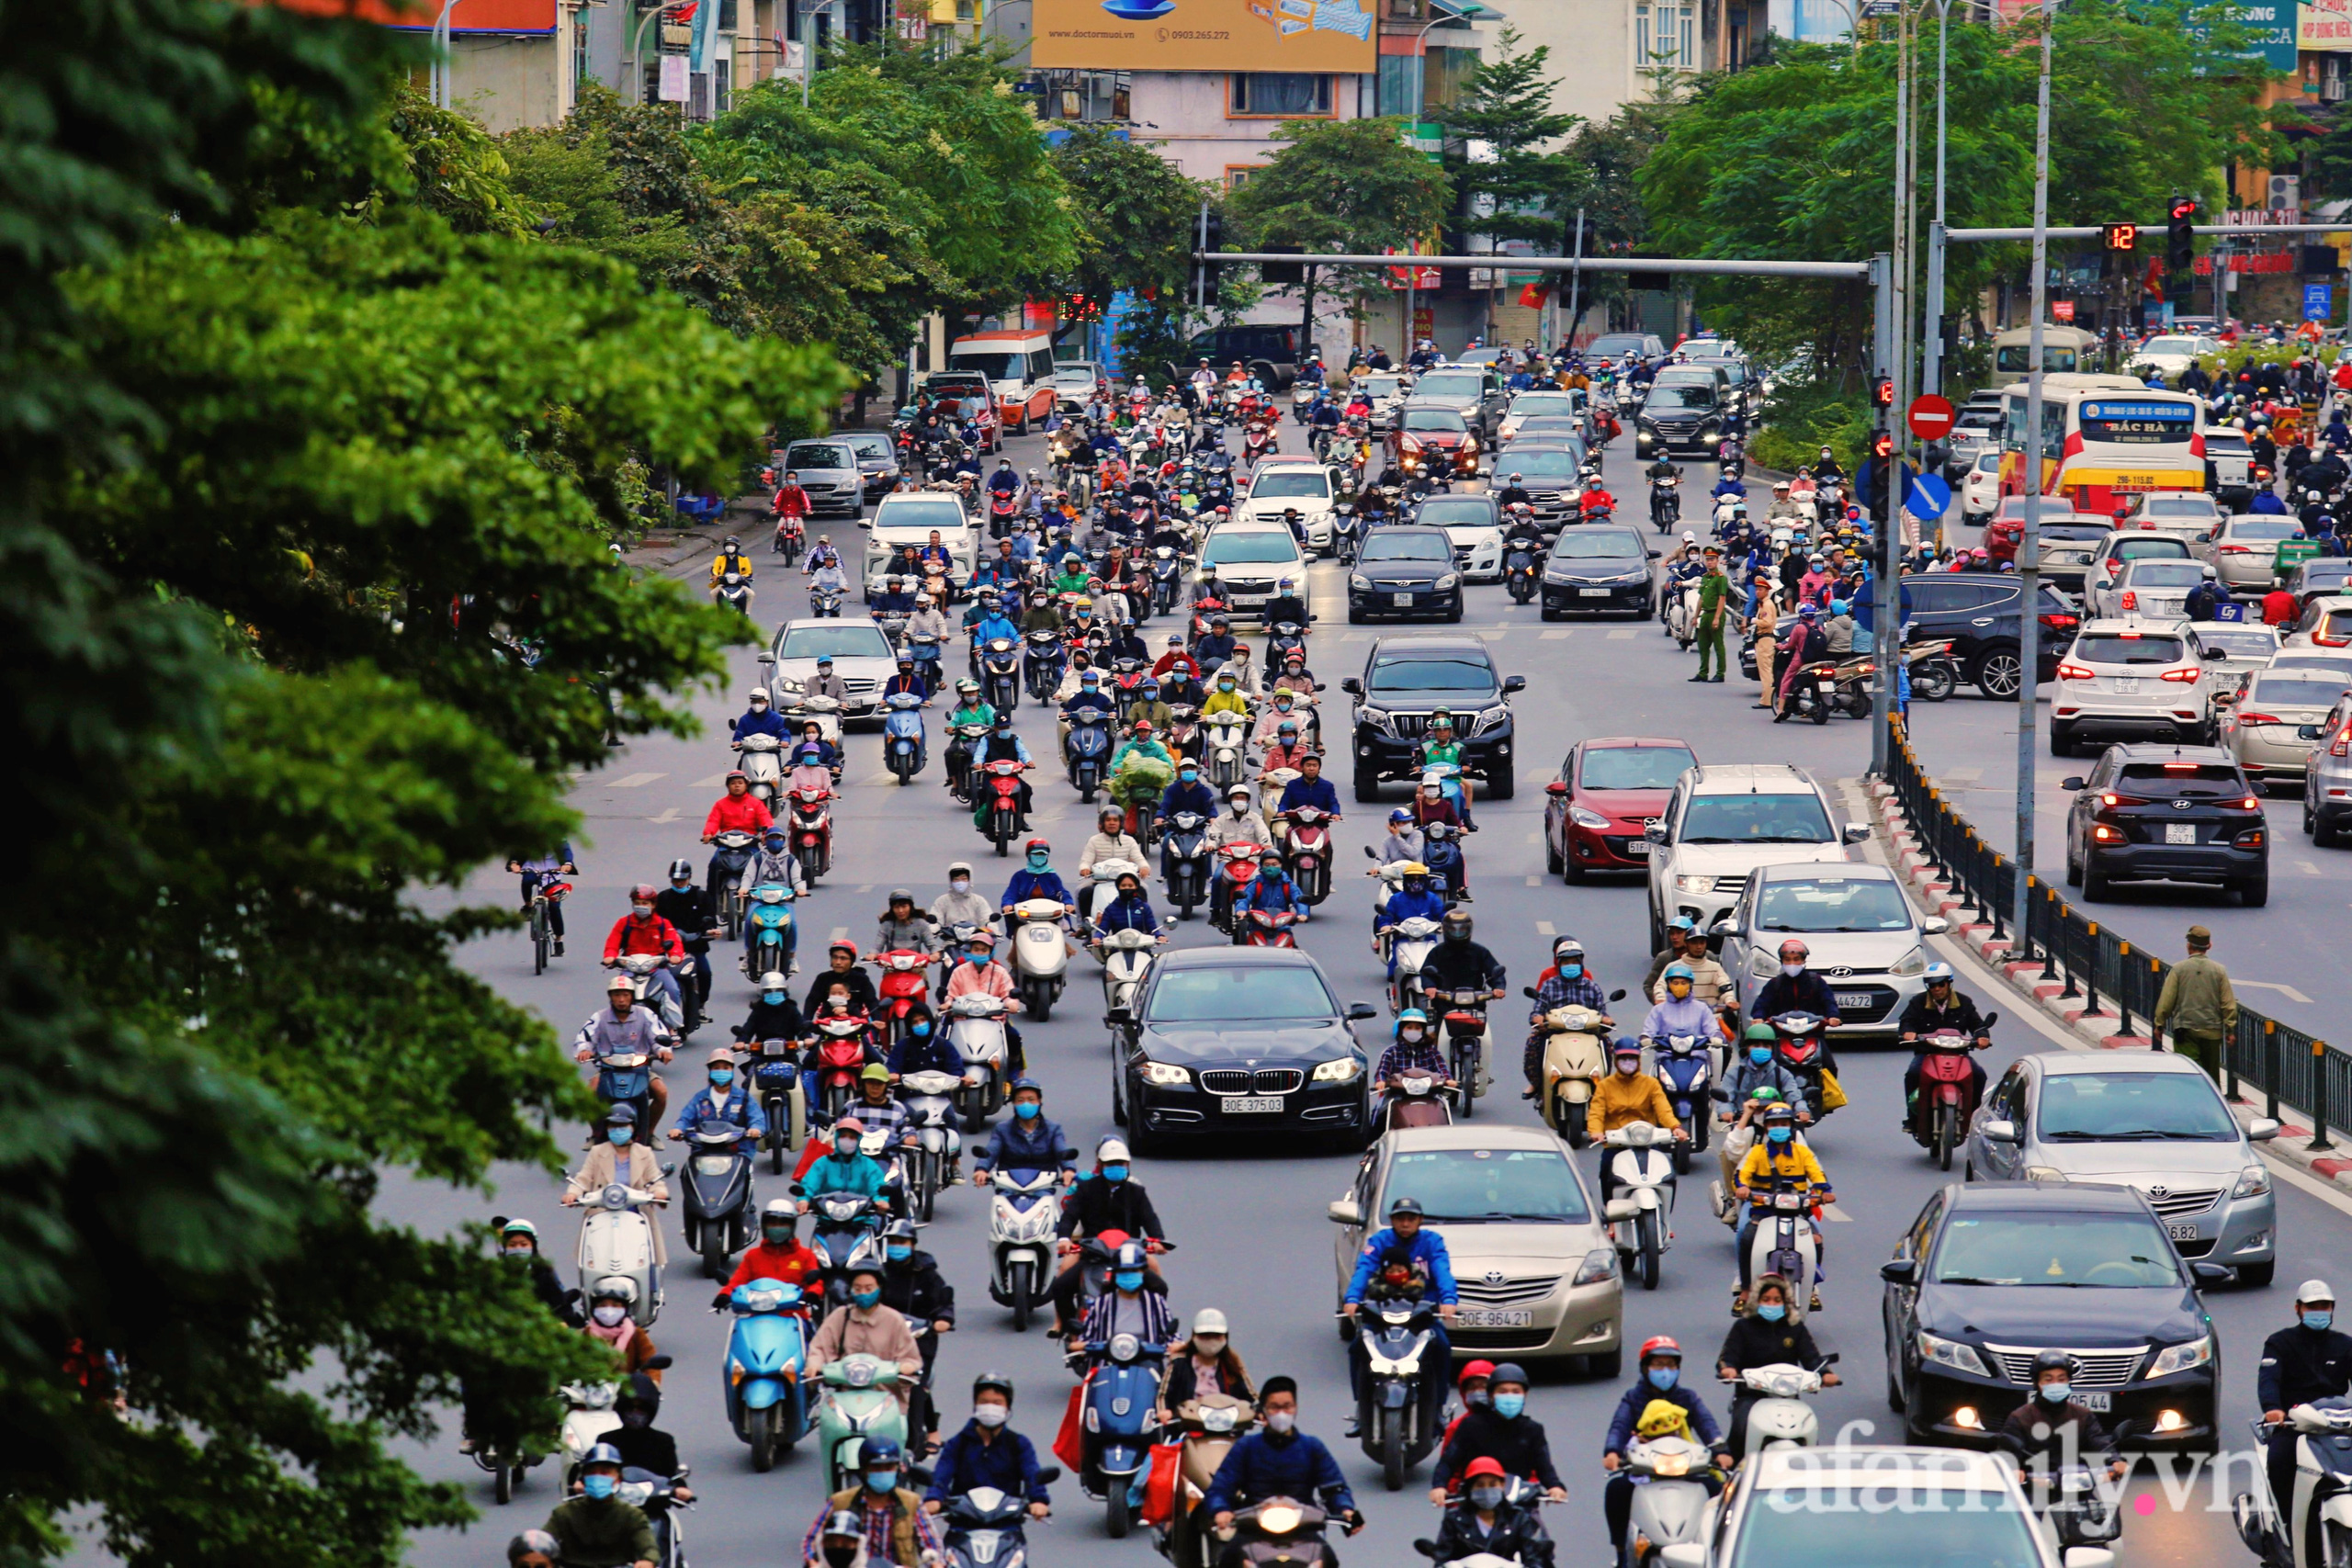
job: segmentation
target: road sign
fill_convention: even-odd
[[[2075,303],[2070,300],[2060,300],[2052,303],[2051,308],[2053,320],[2062,322],[2072,322],[2075,318]]]
[[[1915,399],[1908,406],[1906,421],[1911,431],[1922,439],[1929,441],[1939,440],[1951,431],[1955,418],[1955,407],[1949,400],[1935,394],[1925,394]]]
[[[2329,321],[2332,315],[2332,285],[2307,283],[2303,286],[2302,320],[2323,322]]]
[[[1951,489],[1939,477],[1930,474],[1915,474],[1905,500],[1905,510],[1922,521],[1934,522],[1942,517],[1951,500]]]

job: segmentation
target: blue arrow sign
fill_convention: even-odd
[[[1913,477],[1904,509],[1921,521],[1933,522],[1941,518],[1951,501],[1951,488],[1939,477],[1931,474],[1917,474]]]

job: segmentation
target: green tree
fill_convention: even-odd
[[[1051,152],[1052,162],[1071,193],[1073,210],[1082,218],[1081,257],[1057,291],[1080,297],[1100,308],[1124,289],[1182,308],[1201,204],[1213,196],[1209,186],[1188,178],[1159,151],[1115,133],[1106,124],[1075,125]]]
[[[1292,120],[1280,123],[1273,137],[1285,145],[1227,201],[1228,215],[1249,245],[1297,246],[1310,256],[1304,268],[1303,335],[1311,341],[1320,267],[1310,259],[1314,252],[1377,253],[1424,238],[1440,226],[1449,209],[1453,184],[1445,171],[1401,141],[1402,121],[1392,118],[1343,120]]]
[[[1445,164],[1462,204],[1463,232],[1486,238],[1486,250],[1500,250],[1502,241],[1533,241],[1542,252],[1568,250],[1558,214],[1573,206],[1588,181],[1583,167],[1563,151],[1545,151],[1580,125],[1579,118],[1553,111],[1554,82],[1547,76],[1548,45],[1521,53],[1520,34],[1508,27],[1499,34],[1498,56],[1476,64],[1454,102],[1439,112],[1448,133]]]

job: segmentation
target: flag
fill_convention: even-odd
[[[1546,302],[1554,286],[1550,280],[1541,279],[1524,285],[1518,298],[1518,303],[1523,308],[1539,309]]]
[[[2143,287],[2143,296],[2160,302],[2164,300],[2164,270],[2161,258],[2151,258]]]

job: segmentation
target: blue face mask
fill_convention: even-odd
[[[1126,1292],[1135,1292],[1141,1288],[1144,1278],[1144,1272],[1138,1269],[1131,1270],[1125,1269],[1114,1272],[1114,1280],[1116,1289]]]
[[[879,1299],[880,1291],[876,1288],[860,1291],[854,1291],[849,1294],[853,1304],[862,1309],[869,1309],[876,1305]]]
[[[1777,1323],[1782,1321],[1786,1317],[1787,1308],[1783,1303],[1763,1303],[1757,1308],[1758,1315],[1766,1321]]]
[[[1777,1145],[1787,1145],[1792,1136],[1792,1130],[1785,1126],[1776,1126],[1768,1129],[1767,1135],[1770,1142]]]
[[[1558,972],[1562,977],[1571,979],[1581,977],[1584,972],[1583,965],[1577,963],[1566,963],[1559,965]]]
[[[2314,1331],[2325,1331],[2331,1326],[2333,1319],[2332,1311],[2315,1311],[2304,1314],[2302,1321],[2305,1326]]]
[[[1022,1120],[1034,1120],[1041,1113],[1041,1106],[1035,1102],[1018,1102],[1013,1108],[1016,1116]]]
[[[905,1245],[890,1245],[886,1249],[886,1255],[890,1261],[904,1261],[911,1256],[912,1247]]]
[[[1198,770],[1191,769],[1186,769],[1180,772],[1179,777],[1182,782],[1188,784],[1196,783],[1199,777]]]
[[[910,1025],[910,1033],[917,1038],[926,1038],[932,1033],[932,1026],[928,1021],[919,1021]]]
[[[2038,1390],[2039,1396],[2048,1403],[2058,1404],[2065,1403],[2071,1394],[2071,1383],[2065,1380],[2041,1385]]]
[[[1667,1365],[1653,1367],[1646,1371],[1646,1379],[1653,1387],[1661,1391],[1671,1390],[1679,1382],[1679,1367]]]
[[[1119,1183],[1126,1180],[1130,1173],[1130,1168],[1124,1164],[1112,1164],[1103,1166],[1101,1173],[1105,1180],[1114,1183]]]
[[[1519,1416],[1523,1411],[1527,1398],[1523,1393],[1501,1393],[1493,1395],[1493,1407],[1498,1415],[1507,1418]]]
[[[628,1145],[633,1136],[633,1128],[628,1125],[619,1125],[609,1128],[608,1134],[609,1141],[616,1145]]]
[[[723,1089],[731,1084],[734,1075],[730,1068],[712,1069],[708,1074],[709,1082],[716,1088]]]
[[[600,1500],[611,1497],[616,1489],[618,1477],[595,1472],[582,1477],[582,1488],[587,1496]]]
[[[888,1493],[895,1489],[899,1473],[894,1470],[879,1470],[865,1472],[865,1486],[871,1491],[877,1494]]]
[[[786,998],[783,991],[766,991],[762,993],[761,999],[765,1005],[781,1006]]]
[[[1046,870],[1049,864],[1049,856],[1044,853],[1032,853],[1027,858],[1029,868],[1034,871],[1040,872]]]
[[[1772,1047],[1767,1046],[1753,1046],[1747,1051],[1748,1058],[1751,1063],[1758,1066],[1767,1065],[1771,1061],[1773,1055]]]

